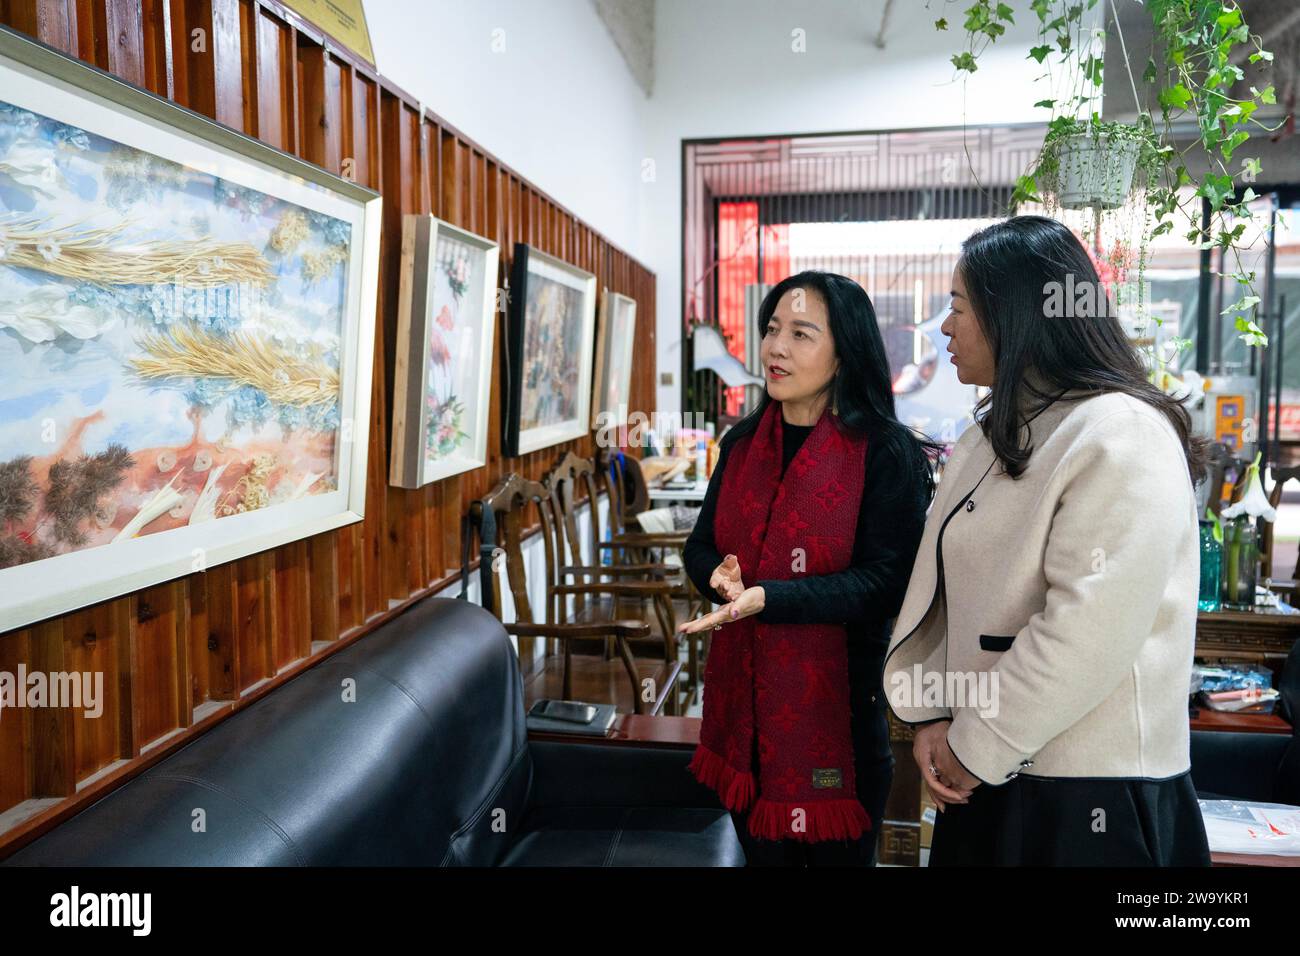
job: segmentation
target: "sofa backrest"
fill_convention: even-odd
[[[499,621],[481,607],[461,600],[430,598],[280,687],[8,858],[5,865],[487,865],[500,861],[528,803],[531,774],[517,656]]]

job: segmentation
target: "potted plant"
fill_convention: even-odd
[[[1039,189],[1052,195],[1060,207],[1070,209],[1094,208],[1108,210],[1122,207],[1132,191],[1140,159],[1146,174],[1152,170],[1157,147],[1146,129],[1121,123],[1103,122],[1094,114],[1088,120],[1081,120],[1070,117],[1059,117],[1050,124],[1039,159],[1034,178]]]

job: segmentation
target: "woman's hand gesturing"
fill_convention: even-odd
[[[728,601],[735,601],[745,589],[742,580],[741,571],[736,555],[728,554],[712,573],[709,584],[713,588]]]
[[[712,628],[719,628],[728,623],[733,623],[739,619],[760,613],[765,607],[765,592],[763,586],[753,586],[742,591],[736,599],[715,611],[694,620],[682,623],[677,629],[677,633],[692,633]]]

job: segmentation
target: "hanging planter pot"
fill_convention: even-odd
[[[1105,210],[1118,208],[1123,205],[1131,189],[1141,143],[1134,139],[1081,133],[1062,137],[1055,145],[1058,165],[1057,182],[1057,199],[1060,206],[1069,209],[1095,208]]]

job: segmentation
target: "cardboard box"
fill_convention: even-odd
[[[938,812],[928,790],[923,787],[921,797],[920,820],[920,846],[926,850],[932,846],[932,838],[935,820]]]

